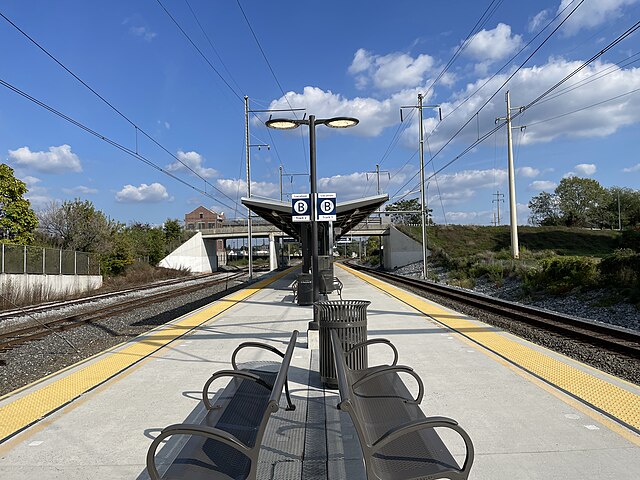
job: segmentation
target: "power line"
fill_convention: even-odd
[[[183,161],[176,155],[170,151],[144,130],[119,109],[93,88],[86,82],[65,65],[42,45],[2,13],[1,11],[0,16],[31,42],[34,45],[44,53],[58,65],[107,105],[123,119],[136,129],[136,142],[137,140],[137,132],[139,132],[172,157],[208,185],[228,199],[233,202],[233,199],[220,190]],[[138,153],[137,144],[135,153]]]
[[[224,83],[240,101],[244,102],[243,98],[229,83],[215,67],[182,27],[169,11],[166,8],[160,0],[156,0],[157,2],[185,37],[191,44],[210,67]]]
[[[542,42],[509,76],[502,84],[482,105],[473,116],[470,117],[443,145],[432,157],[430,162],[442,152],[466,127],[490,102],[504,87],[550,39],[575,12],[582,4],[586,0],[581,0],[573,9],[549,34]],[[394,195],[394,196],[413,180],[417,176],[417,172],[413,177],[406,182]],[[569,7],[565,7],[565,9],[561,12],[550,22],[545,27],[534,39],[552,23],[561,14]],[[489,79],[480,89],[476,90],[475,94],[489,82]],[[478,138],[474,145],[479,143],[480,138],[484,138],[484,136]],[[469,96],[463,103],[467,101],[472,96]],[[454,162],[452,160],[447,166]],[[465,150],[465,153],[469,150]],[[492,132],[496,130],[495,128]],[[438,172],[442,170],[441,168]]]
[[[30,101],[54,114],[92,135],[102,140],[127,154],[188,187],[206,196],[215,200],[222,205],[232,210],[234,209],[207,192],[195,186],[171,173],[139,153],[94,130],[82,123],[65,114],[21,90],[3,79],[0,79],[0,84]]]

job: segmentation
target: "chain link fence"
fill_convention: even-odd
[[[80,252],[50,248],[8,244],[1,244],[1,264],[0,273],[13,274],[36,274],[59,275],[100,275],[99,255],[94,253]]]

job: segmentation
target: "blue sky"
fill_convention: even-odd
[[[594,178],[604,186],[640,188],[640,37],[638,32],[620,41],[595,61],[576,70],[640,20],[640,0],[469,1],[269,2],[257,1],[153,0],[96,2],[76,0],[44,1],[4,0],[0,12],[120,112],[114,110],[42,51],[4,18],[0,18],[0,161],[9,164],[27,184],[34,209],[67,199],[88,199],[112,218],[125,222],[139,221],[160,224],[167,218],[180,218],[201,204],[234,218],[247,215],[239,200],[246,192],[243,95],[250,97],[250,109],[302,108],[317,117],[352,116],[359,118],[359,126],[344,131],[317,127],[318,190],[337,193],[339,202],[376,194],[375,164],[379,164],[381,189],[395,200],[418,197],[418,129],[416,109],[406,109],[400,123],[400,106],[417,105],[417,93],[424,93],[426,105],[440,105],[444,119],[439,123],[436,109],[424,109],[425,155],[429,202],[436,223],[492,224],[495,192],[507,193],[506,128],[491,134],[497,117],[506,116],[505,91],[510,90],[512,107],[527,105],[571,73],[577,73],[514,120],[514,125],[526,125],[524,132],[513,130],[519,224],[527,223],[529,199],[544,190],[551,191],[566,175]],[[308,130],[278,131],[264,127],[265,114],[255,112],[250,119],[251,145],[270,144],[270,149],[251,147],[252,194],[279,199],[279,166],[287,174],[308,174]],[[284,194],[309,192],[307,175],[284,176]],[[16,93],[8,84],[96,132],[95,136]],[[575,12],[545,41],[555,27],[577,6]],[[508,202],[501,206],[503,224],[508,217]],[[106,137],[120,149],[98,137]]]

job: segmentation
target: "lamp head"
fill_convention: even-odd
[[[269,128],[286,130],[287,129],[294,129],[298,127],[300,123],[294,120],[286,119],[270,119],[264,123]]]
[[[359,120],[355,118],[349,117],[336,117],[328,119],[323,123],[327,126],[333,128],[347,128],[352,127],[358,124]]]

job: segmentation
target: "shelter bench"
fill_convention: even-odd
[[[291,402],[287,381],[287,374],[299,332],[294,330],[284,353],[269,345],[255,342],[245,342],[238,346],[231,356],[233,369],[218,371],[209,378],[203,388],[202,397],[207,413],[199,424],[177,424],[166,427],[153,441],[147,453],[147,470],[152,480],[167,479],[255,479],[261,443],[271,414],[279,410],[280,399],[284,386],[288,405],[287,410],[294,410],[295,406]],[[186,441],[163,475],[159,473],[156,463],[156,452],[162,442],[169,437],[182,435]],[[265,349],[282,357],[282,362],[251,362],[248,368],[238,368],[236,357],[241,350],[250,347]],[[215,403],[210,399],[209,388],[214,381],[225,377],[232,378],[224,390],[214,397]]]
[[[363,454],[364,463],[368,480],[413,479],[438,479],[467,480],[474,458],[474,448],[469,435],[452,419],[444,417],[426,417],[419,406],[425,389],[422,380],[410,367],[395,365],[384,366],[372,367],[365,370],[354,370],[348,367],[346,360],[351,350],[345,354],[337,331],[330,331],[340,397],[339,409],[348,413],[356,430]],[[438,434],[436,428],[447,428],[455,431],[464,441],[466,452],[464,464],[460,467]],[[419,392],[414,399],[399,374],[410,374],[418,382]]]

